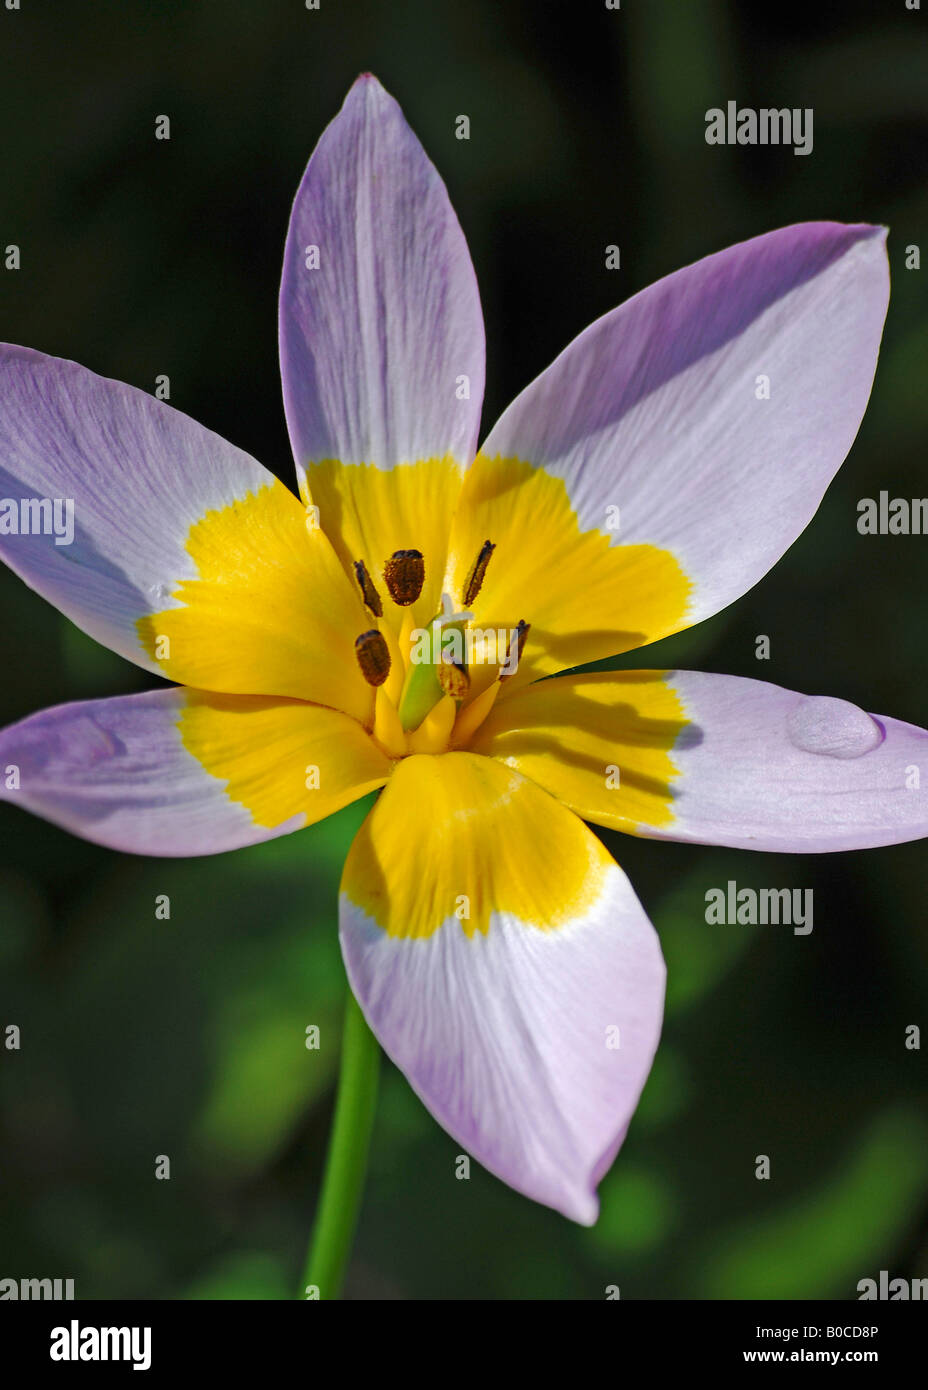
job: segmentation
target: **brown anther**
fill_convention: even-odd
[[[364,602],[370,611],[377,617],[381,617],[383,613],[382,601],[370,577],[369,573],[363,560],[356,560],[353,565]]]
[[[437,678],[443,690],[454,699],[461,699],[466,696],[470,688],[470,678],[464,666],[453,662],[447,656],[443,656],[437,664]]]
[[[479,553],[470,571],[463,590],[463,608],[469,608],[480,592],[490,559],[496,547],[494,543],[486,540],[483,544]]]
[[[517,669],[523,653],[528,633],[531,625],[523,620],[518,621],[514,642],[510,642],[506,657],[505,666],[510,666],[513,654],[513,645],[516,645],[515,660],[515,669]],[[500,682],[515,674],[515,670],[502,670],[499,677]]]
[[[355,642],[356,655],[362,674],[369,685],[377,687],[383,684],[390,672],[391,662],[388,648],[385,638],[376,628],[359,635]]]
[[[414,549],[396,550],[385,564],[383,576],[392,600],[399,606],[408,607],[418,599],[424,585],[424,560],[421,552]]]

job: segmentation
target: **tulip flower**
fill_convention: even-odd
[[[150,395],[22,347],[0,352],[0,491],[16,503],[0,521],[0,554],[22,578],[92,637],[173,684],[144,694],[64,705],[29,717],[0,734],[3,797],[78,834],[121,851],[157,855],[216,854],[301,829],[381,788],[347,856],[340,890],[340,941],[358,1013],[350,1014],[331,1183],[345,1209],[371,1094],[371,1031],[438,1121],[468,1153],[516,1190],[586,1225],[597,1219],[596,1187],[622,1144],[660,1039],[665,972],[658,938],[626,875],[585,822],[639,836],[788,852],[841,850],[894,843],[928,834],[928,803],[906,770],[928,762],[928,733],[903,722],[754,680],[678,671],[575,671],[684,629],[724,608],[758,582],[809,523],[855,437],[871,390],[889,292],[884,228],[820,222],[790,226],[736,245],[668,276],[591,324],[514,400],[477,449],[484,381],[484,330],[474,269],[444,186],[391,96],[364,75],[320,139],[295,198],[286,244],[279,313],[281,376],[300,499],[251,457]],[[17,522],[55,499],[74,499],[72,543]]]

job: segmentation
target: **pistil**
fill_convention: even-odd
[[[395,550],[383,566],[383,577],[391,601],[404,610],[398,629],[388,621],[356,638],[356,655],[365,680],[377,690],[371,733],[391,759],[414,753],[439,753],[450,747],[465,747],[492,708],[505,680],[516,673],[531,625],[522,619],[512,631],[504,658],[486,643],[475,642],[473,651],[466,640],[473,615],[470,606],[480,593],[496,545],[488,539],[482,545],[463,586],[463,608],[458,612],[450,595],[442,594],[442,608],[424,629],[416,628],[412,608],[424,588],[425,564],[422,552],[414,549]],[[383,604],[364,561],[356,560],[354,570],[364,603],[375,617],[383,619]],[[489,685],[467,703],[472,687],[468,661],[499,663]]]
[[[467,611],[455,613],[450,598],[444,594],[442,611],[434,617],[415,644],[411,653],[404,686],[399,705],[399,715],[403,728],[407,730],[417,729],[428,714],[446,693],[452,693],[451,685],[460,690],[468,677],[463,667],[455,668],[455,675],[443,661],[443,631],[456,629],[463,639],[464,628],[472,615]],[[444,685],[440,677],[447,671],[448,684]]]

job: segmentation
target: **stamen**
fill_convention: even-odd
[[[496,680],[479,695],[474,698],[469,704],[461,707],[453,730],[452,747],[457,748],[466,747],[473,735],[490,712],[501,689],[499,680]]]
[[[389,651],[385,638],[376,628],[359,635],[355,642],[356,655],[362,674],[369,685],[376,687],[382,685],[389,675],[391,664]]]
[[[457,712],[457,705],[453,699],[445,695],[428,714],[418,728],[407,735],[408,752],[413,753],[425,753],[430,754],[444,752],[447,748],[454,725]]]
[[[421,552],[413,549],[395,551],[391,557],[386,561],[383,576],[392,600],[399,606],[407,607],[413,604],[419,598],[424,582],[424,560]]]
[[[463,604],[465,608],[469,608],[481,589],[490,559],[496,546],[487,539],[483,544],[479,553],[470,571],[463,590]]]
[[[470,688],[470,678],[464,666],[454,662],[443,654],[436,667],[436,674],[441,688],[455,699],[464,699]]]
[[[391,758],[401,758],[408,752],[407,737],[401,726],[396,708],[390,699],[385,688],[381,685],[377,690],[375,700],[375,712],[373,732],[374,739]]]
[[[378,618],[383,615],[383,608],[381,599],[370,577],[369,573],[363,560],[356,560],[353,565],[364,602],[370,611]]]
[[[502,670],[499,677],[500,681],[506,680],[515,673],[521,660],[527,636],[531,625],[523,620],[519,620],[514,641],[516,647],[514,669]],[[513,665],[512,659],[513,655],[513,642],[511,641],[508,649],[504,666],[509,667]]]

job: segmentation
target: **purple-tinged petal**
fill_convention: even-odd
[[[318,510],[321,525],[354,583],[354,562],[362,559],[382,596],[384,563],[397,549],[419,549],[425,558],[425,585],[412,613],[417,626],[428,622],[440,606],[449,530],[463,471],[474,457],[484,386],[484,331],[476,280],[466,243],[443,183],[394,101],[372,76],[357,80],[315,149],[296,196],[287,239],[280,298],[279,333],[284,402],[301,493]],[[388,602],[384,620],[399,628],[399,612]]]
[[[292,493],[255,460],[194,421],[138,389],[100,377],[74,363],[18,347],[0,346],[0,557],[32,587],[90,635],[136,663],[185,684],[219,690],[305,698],[344,709],[364,720],[370,713],[370,692],[358,673],[352,643],[370,622],[326,538]]]
[[[146,855],[191,856],[239,848],[296,830],[323,818],[384,783],[391,766],[357,722],[341,712],[297,701],[223,695],[193,690],[169,689],[129,696],[67,704],[43,711],[0,731],[0,798],[49,820],[75,834],[114,849]]]
[[[625,875],[581,821],[520,775],[467,752],[413,757],[401,761],[358,835],[345,863],[340,911],[340,939],[351,986],[372,1029],[435,1118],[476,1160],[518,1191],[586,1225],[597,1219],[596,1187],[625,1136],[659,1040],[665,970],[658,940]]]
[[[467,246],[443,183],[397,105],[374,77],[365,74],[354,83],[341,110],[320,138],[296,195],[286,244],[279,315],[282,378],[286,412],[297,467],[334,458],[345,464],[371,463],[380,468],[451,454],[460,466],[470,463],[475,448],[484,385],[484,333],[476,281]],[[307,268],[314,247],[318,249],[318,268]],[[466,375],[470,392],[463,398],[459,378]]]
[[[524,618],[537,629],[527,649],[526,675],[542,674],[647,643],[711,615],[741,595],[763,576],[808,524],[855,437],[869,397],[888,300],[889,282],[883,228],[810,222],[782,229],[729,248],[660,280],[588,327],[510,406],[493,428],[466,480],[452,538],[451,586],[461,578],[485,535],[498,544],[478,605],[480,626]]]
[[[928,732],[903,721],[872,715],[841,699],[803,695],[757,680],[702,673],[645,671],[564,676],[532,686],[496,705],[471,746],[532,778],[588,821],[649,837],[785,852],[851,850],[903,842],[928,836]]]

